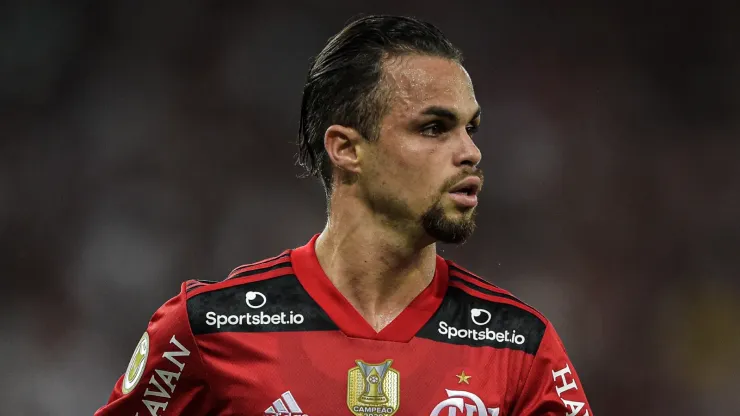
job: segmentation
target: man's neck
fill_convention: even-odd
[[[316,241],[316,254],[323,269],[334,285],[376,331],[380,331],[401,313],[431,282],[435,273],[436,259],[436,247],[434,243],[425,243],[409,237],[394,227],[370,213],[360,213],[354,210],[349,212],[332,211],[327,226]]]

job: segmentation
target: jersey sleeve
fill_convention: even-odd
[[[573,365],[567,355],[562,342],[552,325],[548,322],[542,341],[531,366],[512,414],[522,416],[594,416],[584,392],[582,385]]]
[[[191,331],[187,313],[185,285],[181,293],[167,302],[155,312],[137,345],[125,371],[115,385],[106,405],[97,410],[95,416],[129,415],[134,416],[168,416],[183,415],[194,416],[205,415],[208,409],[209,386],[206,379],[206,369]]]

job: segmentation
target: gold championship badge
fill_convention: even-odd
[[[379,364],[370,364],[360,360],[356,360],[357,366],[348,371],[347,402],[350,411],[357,416],[379,415],[388,416],[395,414],[400,406],[400,374],[394,369],[390,368],[393,360],[389,359]]]

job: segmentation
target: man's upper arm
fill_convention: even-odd
[[[512,414],[523,416],[543,416],[547,415],[572,416],[594,416],[585,395],[582,385],[573,365],[568,357],[561,341],[552,325],[548,322],[543,339],[538,350]]]
[[[197,415],[205,413],[209,388],[206,378],[204,365],[191,331],[187,314],[185,291],[183,286],[182,293],[171,299],[155,312],[145,332],[137,345],[124,374],[117,381],[107,403],[95,413],[95,416],[124,415],[128,416]]]

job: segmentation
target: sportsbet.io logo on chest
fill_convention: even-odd
[[[210,326],[214,326],[219,329],[223,326],[238,326],[277,325],[301,325],[305,320],[302,314],[293,311],[270,314],[261,311],[257,313],[250,312],[242,314],[233,314],[229,315],[223,314],[219,314],[213,311],[206,312],[206,325]],[[261,309],[267,302],[267,298],[263,293],[255,291],[248,291],[245,296],[245,304],[251,309]]]

